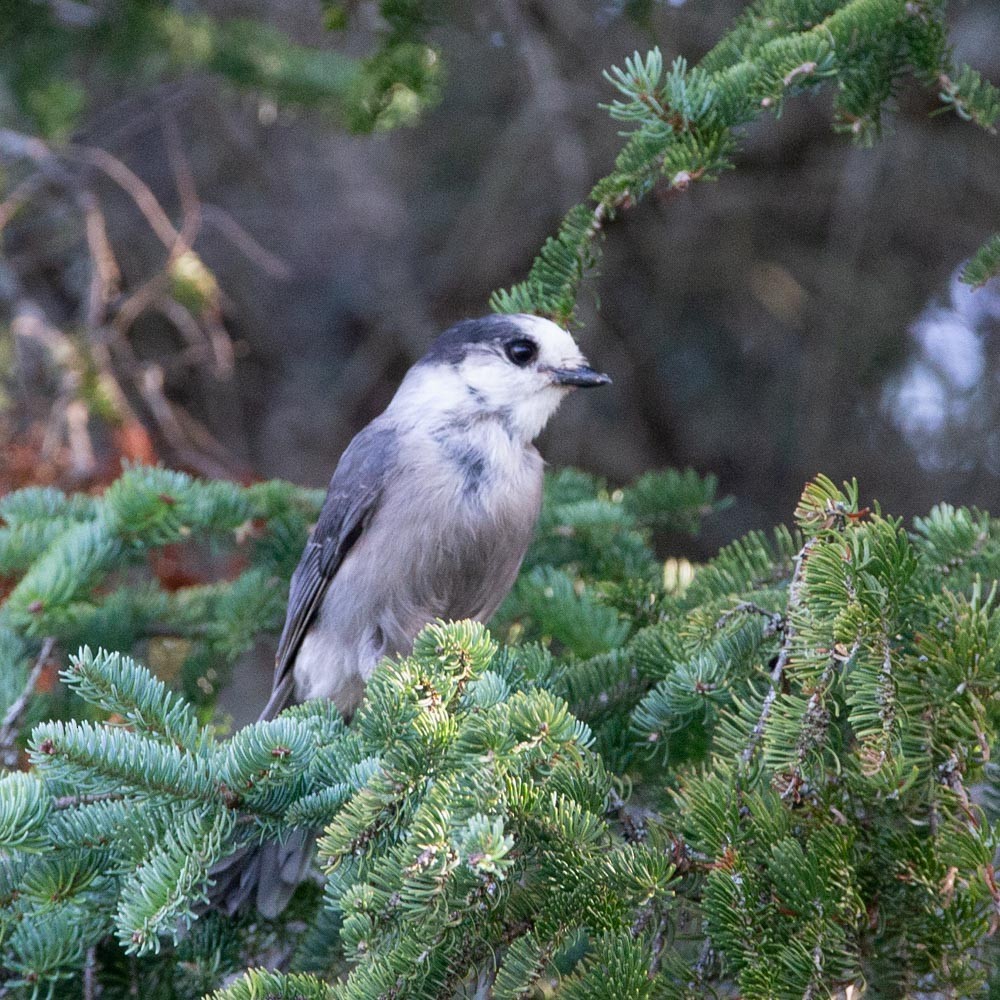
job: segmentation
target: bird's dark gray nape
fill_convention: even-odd
[[[463,320],[451,327],[435,339],[419,364],[458,364],[466,357],[469,349],[477,345],[500,343],[512,337],[525,336],[525,331],[516,319],[507,315],[497,314],[479,318]]]

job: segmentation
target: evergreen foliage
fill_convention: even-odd
[[[1000,234],[996,234],[982,247],[973,256],[966,264],[961,275],[962,281],[976,288],[981,287],[1000,274]]]
[[[0,697],[6,730],[22,728],[20,696],[32,688],[53,647],[72,652],[56,691],[27,701],[29,767],[0,777],[0,997],[145,996],[148,1000],[493,996],[582,998],[819,997],[866,989],[876,997],[993,995],[1000,894],[996,871],[1000,786],[991,759],[1000,738],[1000,523],[984,512],[941,504],[910,527],[861,503],[857,484],[807,483],[790,528],[747,534],[702,566],[658,559],[653,539],[691,530],[724,507],[714,480],[689,473],[651,473],[622,491],[574,471],[549,477],[537,537],[515,589],[488,630],[471,622],[429,624],[406,659],[380,664],[349,727],[325,701],[303,704],[227,737],[212,719],[212,699],[230,663],[282,620],[284,589],[321,497],[283,484],[205,483],[162,469],[131,468],[99,499],[29,489],[0,500],[0,567],[9,581],[0,615]],[[604,222],[662,183],[679,190],[730,167],[738,129],[793,94],[833,82],[837,125],[869,141],[900,80],[909,73],[938,90],[946,106],[987,128],[996,121],[996,92],[970,70],[952,70],[941,3],[930,0],[759,0],[697,67],[638,54],[608,75],[621,95],[608,109],[630,132],[615,169],[546,245],[526,283],[497,295],[494,306],[569,319]],[[214,864],[265,840],[317,836],[320,870],[277,921],[204,912]],[[417,46],[426,11],[410,2],[383,4],[392,45]],[[220,582],[165,571],[193,554]],[[230,25],[206,28],[208,65],[223,51]],[[177,14],[157,3],[116,7],[161,22]],[[175,688],[138,661],[174,668]],[[64,69],[69,49],[57,46],[50,65]]]
[[[87,84],[94,74],[109,74],[152,82],[194,72],[213,72],[234,86],[247,89],[283,104],[319,106],[336,111],[351,129],[362,132],[412,123],[424,108],[438,98],[439,70],[436,52],[423,40],[434,4],[383,0],[379,8],[385,24],[374,53],[359,60],[328,48],[300,45],[279,30],[251,18],[212,18],[187,5],[163,0],[129,0],[114,4],[73,5],[73,9],[45,3],[10,3],[5,5],[0,37],[6,57],[0,75],[14,100],[19,124],[51,141],[67,140],[86,109]],[[327,4],[326,24],[332,31],[346,28],[350,20],[343,5]]]
[[[884,118],[902,81],[909,75],[937,93],[945,108],[991,132],[1000,118],[1000,91],[969,66],[953,66],[946,25],[944,0],[759,0],[751,4],[735,26],[695,67],[680,57],[668,68],[658,47],[641,56],[638,52],[604,75],[620,96],[604,107],[622,125],[624,142],[613,171],[595,185],[586,203],[574,206],[566,215],[557,234],[544,244],[525,282],[495,293],[490,303],[496,312],[534,312],[565,324],[573,321],[579,289],[586,274],[597,267],[600,257],[599,237],[605,224],[655,190],[685,191],[696,180],[716,180],[723,171],[733,167],[741,130],[765,113],[780,115],[786,99],[827,86],[834,87],[833,127],[868,145],[880,136]],[[996,247],[983,248],[972,281],[977,284],[985,266],[995,273]]]
[[[63,679],[100,717],[37,724],[30,737],[32,770],[0,779],[0,939],[8,991],[26,996],[78,996],[88,962],[109,997],[124,996],[137,980],[149,997],[357,997],[533,996],[542,987],[564,997],[823,996],[853,985],[887,997],[915,991],[980,996],[991,973],[990,935],[1000,916],[995,868],[997,787],[987,764],[1000,734],[1000,614],[992,581],[1000,568],[1000,523],[981,512],[941,505],[911,526],[860,504],[858,487],[818,478],[803,491],[793,529],[747,535],[692,572],[685,586],[668,580],[650,547],[652,525],[691,526],[694,511],[715,508],[714,484],[676,473],[644,478],[632,489],[611,493],[591,477],[567,471],[549,480],[540,532],[521,582],[495,628],[515,644],[503,647],[480,625],[434,623],[421,633],[409,658],[380,665],[350,727],[324,702],[305,704],[223,739],[167,686],[126,655],[85,649],[71,659]],[[213,864],[248,844],[318,829],[323,888],[307,882],[280,921],[199,915]],[[109,507],[145,508],[120,485],[83,507],[103,523]],[[226,987],[224,979],[245,965],[277,961],[285,973],[252,971]],[[145,530],[173,538],[166,518],[151,518]],[[15,495],[8,510],[31,509],[31,496]]]
[[[244,487],[223,481],[207,482],[160,468],[129,467],[100,499],[65,495],[51,488],[29,488],[0,499],[0,566],[9,582],[7,597],[0,609],[0,704],[9,705],[23,687],[40,637],[52,636],[67,650],[83,644],[104,644],[123,651],[140,650],[160,662],[170,662],[181,677],[181,689],[195,704],[210,705],[232,662],[252,645],[259,632],[279,629],[284,615],[284,584],[298,560],[310,524],[318,512],[322,493],[273,482]],[[128,678],[99,680],[83,662],[70,685],[98,707],[121,706],[129,694],[118,686]],[[132,706],[123,716],[132,723],[134,712],[152,710],[151,706]],[[166,726],[181,709],[162,707]],[[216,582],[200,582],[205,575],[222,577]]]

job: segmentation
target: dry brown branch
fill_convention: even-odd
[[[180,252],[178,246],[181,241],[181,234],[174,226],[151,189],[129,168],[120,160],[99,147],[72,146],[70,151],[81,160],[95,167],[118,185],[130,198],[146,219],[153,231],[170,252]]]
[[[104,322],[108,306],[120,290],[121,272],[107,233],[104,215],[93,192],[87,189],[80,189],[76,196],[77,203],[84,217],[86,238],[91,260],[91,283],[85,318],[86,328],[91,331]]]
[[[206,315],[204,319],[216,366],[216,375],[221,378],[227,379],[231,377],[235,368],[235,348],[227,330],[221,320],[214,315]]]
[[[164,136],[167,153],[181,205],[182,221],[180,240],[185,247],[192,246],[201,226],[202,210],[189,160],[184,151],[175,119],[168,111],[164,110],[161,116],[161,128]]]
[[[172,113],[160,109],[159,120],[181,207],[181,225],[176,227],[150,187],[119,158],[101,148],[77,144],[56,152],[39,138],[0,128],[0,159],[29,161],[36,170],[0,203],[0,226],[47,184],[74,204],[81,216],[90,268],[88,291],[80,305],[80,322],[87,341],[88,356],[23,293],[13,265],[3,269],[11,280],[0,295],[10,303],[15,337],[41,343],[61,373],[43,441],[43,453],[51,458],[66,444],[74,475],[84,477],[96,469],[96,461],[88,430],[88,410],[81,397],[84,374],[90,365],[96,366],[103,389],[119,412],[131,420],[139,419],[129,400],[141,402],[153,424],[178,461],[205,475],[229,475],[240,467],[231,453],[198,421],[168,400],[164,388],[164,367],[196,368],[210,358],[212,374],[221,384],[230,382],[235,370],[235,349],[221,313],[228,299],[205,268],[205,305],[191,310],[172,296],[172,284],[186,254],[190,254],[196,282],[204,266],[191,249],[205,219],[254,264],[273,277],[286,278],[291,274],[286,263],[267,251],[227,212],[214,206],[203,206],[197,192],[194,176]],[[167,251],[163,266],[120,299],[122,275],[98,196],[90,185],[94,169],[110,179],[131,199]],[[159,312],[184,341],[174,357],[152,364],[137,355],[130,338],[135,323],[146,313]]]
[[[47,318],[37,304],[26,298],[12,269],[8,268],[9,284],[18,291],[11,295],[12,329],[13,335],[36,339],[45,346],[61,374],[59,391],[47,427],[42,450],[51,455],[64,435],[70,451],[72,473],[79,478],[89,477],[96,467],[96,459],[88,431],[88,413],[78,399],[84,363],[79,351],[66,334]],[[89,338],[103,320],[109,301],[117,294],[120,272],[107,233],[103,214],[95,195],[80,183],[43,141],[2,128],[0,132],[0,156],[30,159],[38,169],[36,177],[61,189],[76,205],[82,216],[91,265],[91,278],[88,296],[83,309],[84,325]],[[125,398],[104,352],[98,350],[93,353],[107,389],[115,400],[124,404]],[[15,209],[17,189],[4,205]]]
[[[181,303],[165,294],[150,304],[151,308],[159,312],[173,324],[190,348],[208,348],[211,352],[211,343],[207,337],[206,332],[187,308]]]
[[[163,296],[151,306],[166,317],[177,329],[188,344],[188,352],[195,352],[192,357],[209,357],[213,364],[214,374],[217,378],[228,379],[233,373],[235,365],[235,353],[231,338],[221,322],[210,315],[201,316],[201,323],[183,304],[168,296]]]
[[[12,219],[28,201],[43,189],[47,183],[47,179],[43,173],[37,172],[30,175],[22,181],[11,191],[0,205],[0,230],[6,227]]]
[[[88,429],[88,415],[85,407],[77,406],[84,370],[84,362],[76,345],[62,330],[52,324],[38,305],[23,296],[14,276],[5,268],[16,291],[11,310],[13,314],[10,329],[15,341],[35,342],[45,350],[59,374],[56,397],[52,404],[42,444],[42,455],[46,458],[53,458],[64,438],[69,447],[71,459],[71,474],[82,480],[92,475],[96,467],[96,460]]]
[[[267,250],[225,210],[212,204],[202,203],[201,210],[203,221],[212,227],[246,257],[252,263],[269,276],[278,280],[289,280],[292,275],[291,268],[284,260]]]
[[[180,407],[174,407],[176,419],[190,440],[203,456],[203,463],[210,466],[214,457],[217,471],[204,473],[208,475],[221,476],[228,478],[238,477],[243,471],[239,462],[230,449],[221,442],[198,420],[185,409]]]
[[[169,402],[164,391],[164,372],[158,364],[146,365],[139,387],[142,397],[152,414],[161,433],[181,461],[200,474],[213,478],[230,478],[237,464],[227,450],[206,430],[196,421],[182,410]]]
[[[123,338],[127,336],[135,322],[147,311],[154,308],[157,301],[167,296],[169,289],[169,275],[162,271],[155,274],[124,299],[116,308],[111,319],[111,325]]]

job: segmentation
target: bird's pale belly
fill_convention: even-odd
[[[363,695],[364,683],[382,658],[407,654],[418,631],[436,618],[489,620],[512,585],[532,534],[538,511],[539,488],[512,495],[481,497],[478,505],[470,505],[467,498],[438,495],[436,508],[428,506],[427,498],[400,497],[398,503],[379,511],[342,564],[295,659],[296,699],[332,698],[345,713],[353,712]],[[435,510],[436,517],[428,518],[427,509]]]

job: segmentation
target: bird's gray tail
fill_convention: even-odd
[[[209,890],[208,909],[220,910],[231,916],[251,903],[265,919],[274,919],[284,910],[298,886],[306,877],[315,853],[318,830],[296,830],[282,842],[272,840],[245,846],[215,865],[210,872],[215,884]],[[293,676],[290,671],[273,689],[270,699],[258,718],[262,721],[273,719],[295,701]]]
[[[275,919],[284,910],[298,886],[307,875],[315,850],[315,830],[296,830],[284,842],[272,841],[245,846],[213,867],[210,873],[216,883],[209,891],[209,908],[219,910],[231,916],[251,902],[265,919]]]

